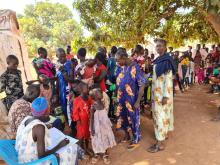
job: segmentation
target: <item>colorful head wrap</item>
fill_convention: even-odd
[[[44,116],[48,115],[48,104],[45,98],[43,97],[39,97],[35,99],[32,103],[32,115],[37,117]]]

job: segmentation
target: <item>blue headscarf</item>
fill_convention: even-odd
[[[158,57],[154,62],[154,63],[156,66],[155,70],[156,72],[157,77],[159,77],[163,74],[168,73],[170,71],[172,71],[173,75],[174,75],[176,71],[175,70],[174,62],[172,57],[167,53],[163,55]]]
[[[32,103],[32,115],[35,116],[39,117],[42,116],[48,115],[48,104],[47,100],[43,97],[39,97],[35,99]]]

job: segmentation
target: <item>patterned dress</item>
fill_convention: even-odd
[[[95,135],[93,136],[91,136],[91,142],[93,150],[95,154],[100,153],[105,153],[108,148],[111,148],[115,146],[116,144],[114,135],[112,129],[112,125],[110,120],[108,117],[108,113],[106,109],[102,109],[104,110],[96,110],[94,114],[94,127]]]
[[[18,129],[18,130],[16,138],[16,142],[15,149],[17,150],[19,163],[27,163],[38,159],[37,144],[33,139],[32,130],[36,125],[43,125],[45,128],[45,146],[46,150],[51,145],[52,139],[53,137],[50,136],[48,129],[44,123],[39,120],[34,120],[27,125],[25,127],[25,121],[33,117],[27,116],[22,122]],[[77,161],[77,151],[78,149],[77,144],[73,144],[69,143],[63,150],[59,152],[60,161],[59,165],[75,165]],[[49,163],[48,161],[41,164],[42,165],[50,165],[50,161]]]
[[[173,110],[173,78],[172,71],[167,72],[169,73],[163,74],[159,77],[157,77],[155,70],[156,65],[154,67],[152,85],[152,100],[153,102],[152,107],[152,111],[154,123],[155,134],[157,141],[161,141],[165,140],[167,133],[174,130],[173,121],[174,123]],[[168,102],[166,105],[162,105],[162,101],[163,97],[167,97],[168,98]]]
[[[21,72],[20,70],[10,71],[8,68],[0,77],[0,92],[6,91],[5,92],[6,94],[6,98],[3,99],[3,103],[4,103],[7,109],[8,110],[9,110],[14,101],[15,101],[20,98],[24,95],[23,90],[22,80],[21,76]]]
[[[118,91],[117,92],[117,104],[116,115],[115,113],[117,120],[117,129],[122,129],[129,133],[130,132],[132,132],[132,142],[137,144],[140,140],[140,109],[134,109],[134,105],[136,102],[138,98],[139,88],[147,83],[147,81],[144,77],[144,73],[141,70],[138,64],[134,63],[129,66],[124,66],[126,67],[121,68],[116,81]]]
[[[23,99],[18,99],[20,100],[17,100],[13,103],[11,107],[8,115],[9,123],[11,130],[14,133],[16,133],[19,126],[25,117],[29,116],[30,114],[31,116],[31,103],[30,103],[27,101]]]

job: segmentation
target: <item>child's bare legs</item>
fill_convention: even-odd
[[[89,149],[89,140],[88,139],[84,139],[83,142],[83,148],[85,151],[87,155],[92,156],[92,154]]]
[[[86,155],[91,156],[92,156],[92,154],[89,150],[89,140],[87,139],[80,139],[79,142],[80,147],[84,150]]]
[[[89,148],[89,139],[86,139],[85,142],[86,152],[87,150],[88,155],[92,156],[93,155],[93,151]]]

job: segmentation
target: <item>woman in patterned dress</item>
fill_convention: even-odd
[[[117,90],[117,108],[116,112],[117,124],[117,129],[121,129],[125,131],[127,135],[132,137],[130,145],[129,144],[128,149],[133,149],[137,147],[140,140],[140,101],[143,95],[145,86],[147,82],[147,81],[144,77],[144,73],[141,71],[140,66],[136,63],[131,61],[128,57],[127,53],[123,50],[119,50],[116,55],[116,59],[118,64],[121,68],[116,80]]]
[[[173,76],[175,73],[175,68],[173,60],[169,53],[166,53],[166,41],[161,39],[157,40],[156,41],[156,50],[159,55],[159,56],[154,62],[153,74],[152,87],[152,112],[153,116],[154,126],[155,135],[157,142],[148,149],[148,152],[154,153],[160,151],[164,149],[164,145],[163,143],[164,141],[167,137],[168,132],[174,130],[173,123]]]

